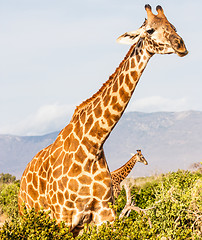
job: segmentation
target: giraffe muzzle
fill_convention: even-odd
[[[188,53],[187,49],[186,51],[182,52],[180,52],[176,51],[176,54],[181,57],[183,57],[187,55]]]
[[[173,35],[170,36],[170,41],[174,50],[175,50],[175,52],[178,56],[183,57],[187,55],[188,54],[188,50],[187,50],[185,45],[184,42],[180,36],[177,37]]]

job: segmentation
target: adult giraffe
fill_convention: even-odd
[[[137,162],[141,162],[145,164],[146,165],[148,165],[148,163],[142,154],[141,150],[137,150],[137,153],[132,156],[123,166],[117,169],[112,172],[111,173],[112,183],[113,189],[113,193],[116,198],[117,198],[121,190],[120,184],[129,174],[133,168],[134,166]]]
[[[126,56],[119,66],[97,93],[77,107],[69,124],[61,131],[53,144],[38,153],[27,166],[22,176],[19,197],[19,202],[20,212],[22,212],[22,203],[23,201],[28,209],[33,207],[37,210],[42,207],[46,210],[51,210],[51,216],[59,221],[65,221],[72,231],[78,232],[82,228],[84,223],[92,222],[96,224],[100,224],[106,221],[113,221],[115,218],[115,213],[107,204],[113,201],[112,182],[109,170],[105,158],[103,150],[103,144],[122,115],[132,95],[142,73],[151,57],[156,53],[162,54],[171,53],[176,53],[180,56],[184,56],[188,53],[181,37],[176,33],[176,29],[169,22],[165,16],[162,8],[157,6],[157,15],[153,14],[149,5],[146,4],[147,18],[142,26],[137,31],[125,33],[117,41],[124,42],[128,42],[133,44]]]

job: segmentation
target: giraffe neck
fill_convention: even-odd
[[[72,118],[71,123],[78,126],[73,130],[76,134],[81,136],[80,141],[88,139],[88,143],[94,148],[98,150],[102,148],[102,146],[109,135],[111,131],[118,121],[122,115],[133,93],[141,75],[147,64],[151,56],[148,52],[144,46],[144,42],[141,38],[138,43],[132,46],[124,59],[116,70],[115,73],[110,76],[108,81],[102,86],[100,90],[89,99],[84,102],[79,106],[77,108]],[[79,131],[79,134],[76,133]]]
[[[128,175],[130,173],[137,161],[136,155],[134,155],[128,162],[118,169],[112,172],[111,175],[112,179],[116,178],[116,183],[120,184]]]

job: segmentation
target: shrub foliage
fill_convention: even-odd
[[[12,183],[16,182],[16,177],[8,173],[4,174],[5,173],[1,173],[0,176],[0,184],[4,184],[7,183],[5,184]]]
[[[132,210],[130,215],[121,219],[117,217],[116,221],[112,224],[107,223],[100,226],[85,225],[82,234],[76,237],[75,239],[86,240],[105,239],[103,240],[114,239],[156,239],[200,239],[202,231],[202,197],[201,193],[202,185],[202,175],[200,171],[196,172],[192,172],[179,170],[179,171],[162,175],[157,178],[153,178],[140,186],[132,186],[131,191],[132,201],[134,205],[146,210],[140,214]],[[33,209],[29,211],[25,210],[23,217],[11,216],[11,220],[5,223],[0,230],[0,239],[74,239],[64,223],[57,225],[55,220],[50,219],[49,215],[41,210],[37,214]],[[9,199],[9,194],[17,196],[17,190],[12,191],[5,187],[0,193],[0,198],[5,200],[0,202],[0,207],[5,206],[5,203],[12,206]],[[126,202],[125,191],[123,189],[114,206],[118,217]],[[6,198],[5,192],[9,193]]]
[[[17,204],[18,200],[18,195],[20,184],[20,183],[17,179],[16,181],[16,177],[9,174],[2,174],[4,173],[0,174],[0,214],[4,213],[6,215],[10,218],[19,216],[18,215],[18,208]]]

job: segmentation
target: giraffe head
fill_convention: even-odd
[[[137,161],[144,163],[146,165],[148,165],[148,163],[144,157],[141,152],[141,150],[135,150],[137,151],[136,156]]]
[[[185,56],[188,52],[185,45],[183,40],[177,33],[176,29],[167,19],[161,6],[157,6],[156,9],[158,14],[156,15],[152,13],[151,5],[145,5],[145,9],[147,13],[147,18],[142,25],[137,31],[127,32],[119,37],[117,40],[117,42],[128,44],[135,44],[141,39],[143,40],[146,48],[149,53],[154,54],[156,53],[161,54],[168,54],[175,53],[179,55],[180,57]]]

